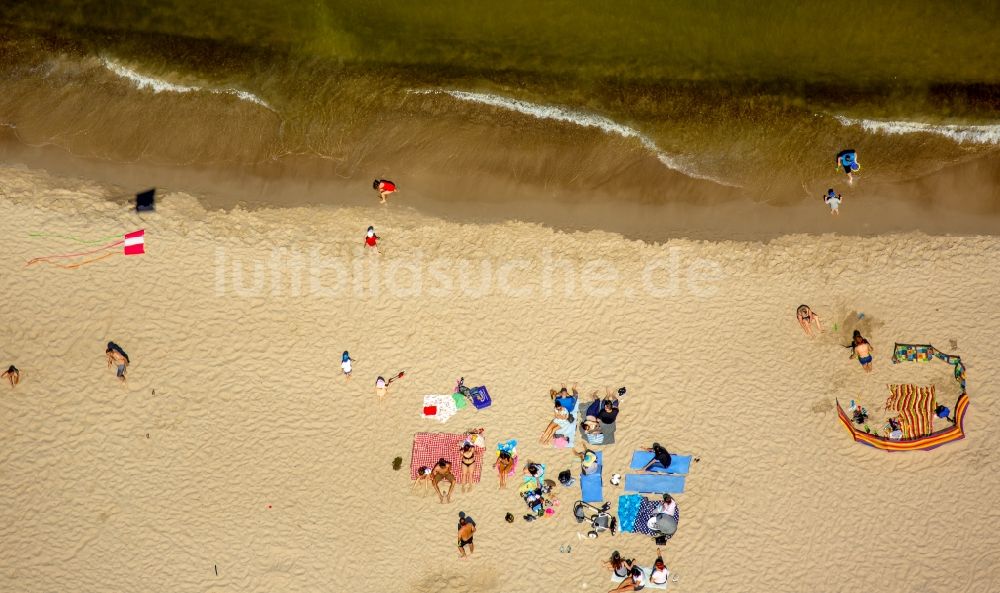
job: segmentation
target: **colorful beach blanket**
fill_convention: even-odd
[[[455,476],[457,483],[462,483],[461,446],[466,438],[466,434],[434,433],[417,433],[414,438],[411,453],[410,471],[412,480],[417,479],[417,471],[420,466],[434,467],[441,457],[452,463],[452,472]],[[475,464],[472,469],[472,483],[479,483],[481,476],[484,448],[475,447]]]
[[[921,387],[911,384],[890,384],[888,387],[890,394],[885,403],[886,410],[898,412],[903,438],[910,439],[930,435],[933,429],[932,420],[935,403],[935,387],[932,385],[928,387]]]
[[[648,528],[648,521],[661,501],[646,498],[636,494],[619,496],[618,503],[619,527],[621,532],[638,533],[651,536],[654,532]],[[674,518],[679,523],[679,504],[674,510]],[[669,540],[672,536],[664,536]]]

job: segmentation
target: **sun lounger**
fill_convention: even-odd
[[[685,484],[685,476],[666,474],[629,474],[625,476],[624,486],[624,490],[628,492],[653,493],[660,494],[667,493],[676,494],[684,492]]]
[[[663,584],[655,584],[650,581],[650,576],[652,571],[652,567],[639,566],[644,573],[646,584],[644,588],[647,589],[659,589],[663,590],[667,589],[667,583]],[[613,572],[611,574],[611,582],[616,583],[621,583],[624,579],[624,577],[615,576]],[[669,583],[669,576],[668,581]]]
[[[692,456],[688,455],[671,455],[671,465],[667,468],[663,468],[661,464],[655,464],[647,471],[660,473],[681,474],[685,474],[689,473],[692,460]],[[653,458],[653,453],[649,451],[640,450],[634,452],[630,464],[630,469],[635,470],[642,470]]]
[[[596,452],[597,458],[597,470],[594,474],[585,475],[581,474],[579,480],[581,488],[581,501],[590,503],[603,501],[602,484],[602,477],[603,465],[602,452]]]

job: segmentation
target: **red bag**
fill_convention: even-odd
[[[424,406],[423,409],[423,414],[426,416],[432,416],[436,415],[437,411],[437,406],[436,406],[430,405],[432,406]]]

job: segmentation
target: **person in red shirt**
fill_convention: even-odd
[[[379,203],[385,204],[388,195],[396,192],[396,186],[392,181],[380,179],[375,179],[373,183],[373,187],[379,194],[381,199]]]
[[[381,253],[381,250],[377,247],[377,242],[380,238],[375,233],[373,226],[369,226],[367,230],[365,241],[365,248],[373,248],[376,252]]]

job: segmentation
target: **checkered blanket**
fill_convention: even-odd
[[[462,483],[461,446],[466,439],[466,434],[432,433],[417,433],[414,438],[412,448],[410,470],[412,480],[417,479],[417,469],[422,466],[433,467],[442,457],[452,463],[452,472],[455,476],[457,483]],[[484,448],[475,447],[475,464],[472,468],[472,483],[479,483],[481,476]]]

